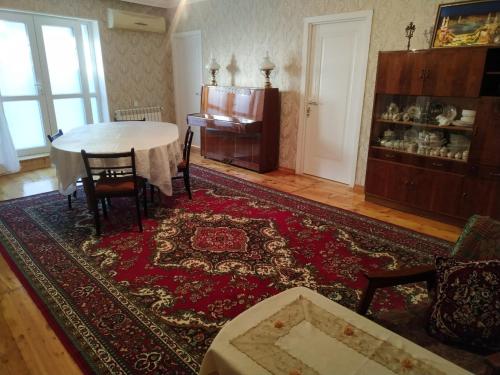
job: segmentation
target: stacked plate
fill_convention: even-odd
[[[462,116],[459,120],[453,121],[453,125],[460,126],[470,127],[473,126],[475,119],[476,111],[472,110],[463,109],[462,112]]]

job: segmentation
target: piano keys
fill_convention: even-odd
[[[278,168],[279,156],[280,100],[278,89],[208,86],[203,86],[202,92],[200,113],[188,114],[187,119],[188,125],[201,127],[201,154],[207,158],[253,170],[261,173],[271,171]]]

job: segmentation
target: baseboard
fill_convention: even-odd
[[[364,194],[365,190],[365,189],[363,185],[355,185],[354,184],[353,189],[354,192]]]
[[[48,156],[43,156],[39,157],[31,158],[28,159],[20,160],[20,165],[21,169],[20,172],[26,172],[35,170],[39,169],[48,168],[51,166],[50,157]]]

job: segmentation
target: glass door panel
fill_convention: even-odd
[[[53,95],[78,94],[82,92],[81,78],[78,54],[75,36],[72,27],[65,27],[42,25],[42,31],[44,44],[50,82],[51,92]]]
[[[84,106],[83,99],[79,98],[70,98],[66,99],[56,99],[53,101],[54,103],[55,114],[58,128],[63,130],[63,132],[67,132],[72,129],[86,124],[85,115],[85,110]]]
[[[3,96],[32,95],[37,95],[37,81],[36,81],[30,42],[27,29],[25,23],[0,20],[0,51],[9,52],[0,54],[0,89]]]
[[[18,100],[14,101],[7,101],[3,103],[3,108],[11,136],[13,140],[16,150],[24,150],[42,148],[46,145],[46,136],[44,131],[42,111],[38,100]]]
[[[47,74],[45,86],[49,104],[49,111],[52,121],[56,125],[57,129],[61,129],[65,132],[73,128],[93,122],[93,117],[89,84],[95,92],[94,74],[89,75],[89,70],[92,71],[92,65],[87,62],[92,57],[89,41],[86,45],[81,21],[40,16],[35,20],[41,47],[42,52],[42,62]]]
[[[33,17],[30,16],[0,12],[0,51],[4,51],[0,56],[0,110],[4,112],[14,144],[20,156],[39,153],[49,151],[45,135],[49,133],[50,129],[45,98],[41,93],[39,79],[41,75],[34,31]]]

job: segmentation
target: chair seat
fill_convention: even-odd
[[[187,167],[187,162],[184,160],[182,160],[177,166],[177,171],[180,172],[184,171]]]
[[[394,310],[378,313],[374,319],[379,324],[434,353],[467,370],[479,375],[484,375],[488,374],[489,368],[485,361],[485,355],[471,352],[458,347],[443,343],[429,335],[426,330],[429,306],[426,302],[412,306],[406,310]]]
[[[134,182],[132,176],[125,177],[117,177],[109,178],[103,177],[99,179],[96,183],[95,187],[95,191],[97,195],[103,195],[129,193],[134,193]],[[144,179],[140,177],[137,177],[139,184],[143,184]]]

